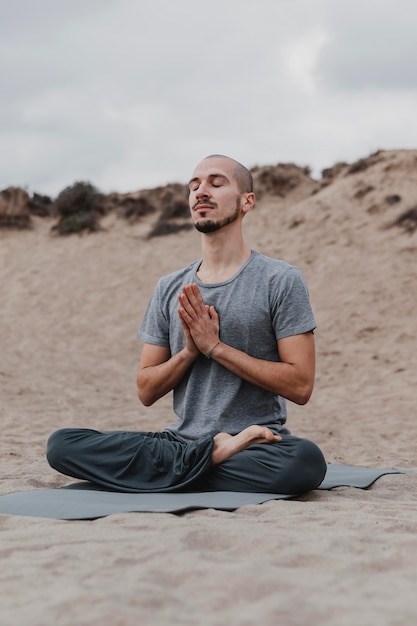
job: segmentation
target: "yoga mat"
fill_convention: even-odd
[[[22,492],[18,492],[0,496],[0,514],[26,516],[67,520],[95,519],[115,513],[130,512],[159,512],[180,513],[188,510],[210,508],[227,511],[232,511],[244,505],[258,504],[275,499],[288,499],[296,497],[282,494],[269,493],[235,492],[226,491],[174,493],[124,493],[102,490],[87,482],[78,482],[61,489],[39,489]],[[367,488],[380,477],[386,474],[401,473],[409,473],[405,470],[376,468],[364,468],[335,464],[329,464],[326,475],[319,488],[327,490],[337,487],[344,486]]]

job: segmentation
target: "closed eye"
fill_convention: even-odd
[[[223,185],[228,182],[227,178],[222,175],[216,175],[212,177],[211,178],[211,183],[213,187],[219,187]]]

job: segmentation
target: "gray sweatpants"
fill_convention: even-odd
[[[195,441],[185,442],[169,431],[157,432],[99,431],[89,429],[67,428],[56,431],[50,436],[47,446],[47,458],[51,467],[64,474],[79,479],[89,481],[104,488],[125,492],[213,491],[245,491],[296,495],[316,488],[323,480],[327,467],[323,454],[314,442],[285,434],[281,442],[252,445],[218,465],[212,466],[211,459],[214,438],[208,437]]]

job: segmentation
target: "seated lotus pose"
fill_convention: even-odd
[[[305,283],[299,269],[250,249],[244,241],[242,227],[244,216],[253,208],[255,199],[251,172],[230,157],[213,155],[204,159],[196,168],[189,183],[189,200],[192,222],[201,235],[202,258],[160,279],[156,287],[137,335],[144,342],[137,378],[138,397],[148,407],[173,389],[173,408],[178,419],[161,432],[99,431],[88,429],[62,429],[52,434],[48,440],[47,457],[52,467],[67,475],[92,482],[105,488],[126,492],[223,490],[297,494],[316,488],[324,478],[327,466],[322,453],[314,442],[291,435],[286,425],[286,399],[301,405],[307,403],[313,390],[315,366],[314,320]]]

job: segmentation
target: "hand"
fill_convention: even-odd
[[[219,342],[219,317],[214,307],[205,304],[198,287],[195,283],[182,287],[182,292],[179,297],[180,307],[178,311],[187,341],[192,340],[197,348],[201,353],[206,354]]]
[[[188,352],[191,357],[196,357],[201,353],[194,342],[189,329],[187,325],[183,319],[180,313],[180,308],[178,311],[180,321],[183,329],[186,342],[185,347],[186,351]]]

